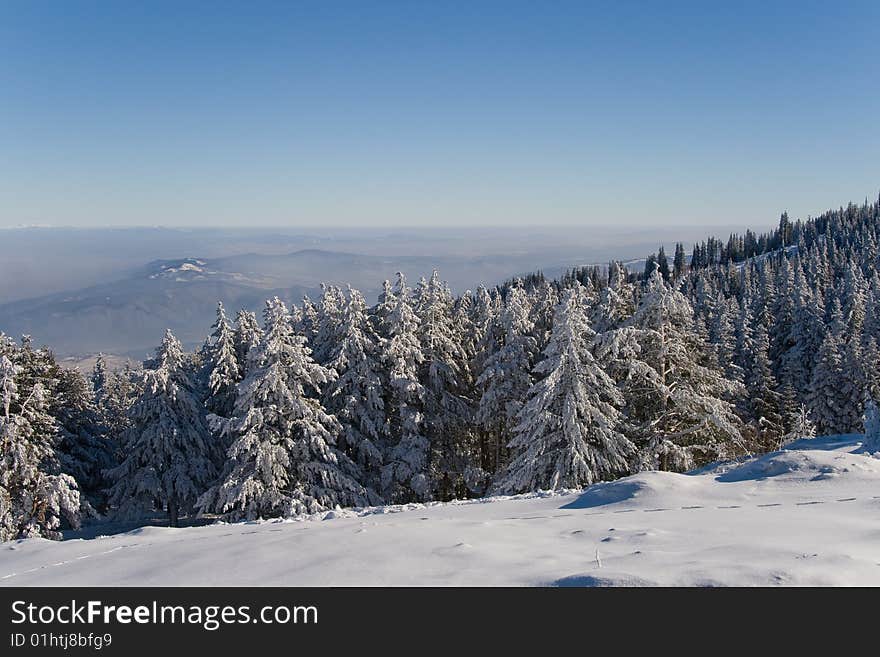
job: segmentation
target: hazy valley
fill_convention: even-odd
[[[229,308],[261,312],[265,299],[276,295],[287,303],[299,303],[304,295],[317,298],[322,283],[356,287],[370,303],[376,302],[384,281],[402,270],[414,283],[437,268],[456,295],[481,285],[491,286],[518,275],[539,271],[554,279],[572,267],[605,262],[612,258],[632,259],[641,267],[642,258],[659,244],[682,236],[682,230],[621,231],[607,228],[562,229],[549,227],[518,230],[489,228],[449,231],[436,230],[356,229],[319,232],[268,230],[197,229],[185,230],[159,228],[115,229],[20,228],[0,231],[0,330],[10,336],[31,335],[37,344],[50,345],[59,357],[89,368],[98,352],[139,361],[151,353],[164,330],[169,327],[188,349],[196,347],[205,339],[205,328],[211,324],[218,300]],[[701,236],[698,231],[685,231],[684,238]],[[32,257],[40,251],[46,258]]]

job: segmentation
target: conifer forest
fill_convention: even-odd
[[[415,282],[398,273],[371,307],[357,289],[326,285],[321,296],[290,307],[277,298],[267,299],[262,316],[220,305],[203,347],[188,353],[170,330],[160,337],[153,358],[112,371],[100,357],[90,377],[60,364],[38,337],[0,336],[0,540],[34,537],[60,538],[60,532],[93,518],[163,518],[172,526],[200,517],[233,521],[287,517],[334,509],[579,488],[646,470],[688,471],[706,464],[774,451],[803,436],[860,432],[865,424],[877,427],[876,399],[880,399],[880,201],[864,202],[796,221],[783,214],[774,230],[707,239],[687,251],[680,243],[670,256],[662,248],[635,271],[619,262],[574,269],[555,281],[538,273],[454,296],[439,272]]]

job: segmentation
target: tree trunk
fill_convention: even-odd
[[[178,527],[179,523],[179,509],[177,501],[177,497],[176,494],[171,496],[169,500],[168,505],[169,523],[170,527]]]

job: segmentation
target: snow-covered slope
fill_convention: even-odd
[[[0,545],[0,585],[563,585],[880,585],[880,459],[860,453],[860,436],[838,436],[799,442],[787,450],[690,474],[649,472],[575,492],[351,511],[345,510],[297,520],[217,525],[179,529],[147,528],[97,539],[56,542],[34,539]]]

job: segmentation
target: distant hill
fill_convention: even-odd
[[[171,229],[155,227],[127,229],[74,229],[58,228],[5,230],[0,241],[0,331],[15,337],[30,333],[37,344],[50,345],[59,357],[80,359],[100,352],[139,360],[151,353],[166,328],[171,328],[189,349],[201,344],[213,321],[216,302],[221,299],[232,314],[242,307],[261,312],[264,300],[275,293],[287,301],[299,303],[303,294],[318,295],[321,282],[358,287],[370,303],[376,302],[383,280],[403,270],[413,284],[437,268],[456,294],[540,270],[553,279],[578,266],[606,262],[611,258],[639,258],[683,231],[666,228],[662,230],[639,230],[543,227],[517,229],[463,228],[426,230],[378,229],[276,230],[254,229]]]
[[[233,273],[202,269],[190,259],[156,263],[141,275],[69,292],[14,302],[0,306],[0,330],[12,336],[31,334],[37,344],[48,344],[60,356],[84,355],[102,352],[140,359],[150,353],[166,328],[171,328],[188,347],[192,348],[201,342],[209,331],[218,299],[232,309],[245,308],[253,310],[260,308],[266,297],[277,295],[289,302],[317,290],[298,285],[275,288],[258,279],[240,278]]]
[[[0,331],[14,337],[31,334],[37,344],[49,344],[60,357],[87,356],[100,352],[139,359],[151,353],[166,328],[171,328],[188,349],[198,346],[210,331],[218,299],[222,301],[232,315],[240,308],[261,312],[265,299],[277,295],[288,303],[300,303],[304,295],[319,296],[321,282],[343,286],[350,284],[361,290],[371,303],[377,299],[384,280],[403,270],[413,283],[436,267],[457,293],[484,283],[490,285],[533,268],[520,256],[497,255],[484,257],[383,256],[354,254],[314,249],[305,249],[282,255],[247,254],[216,258],[182,258],[155,260],[126,277],[74,290],[0,304]]]

